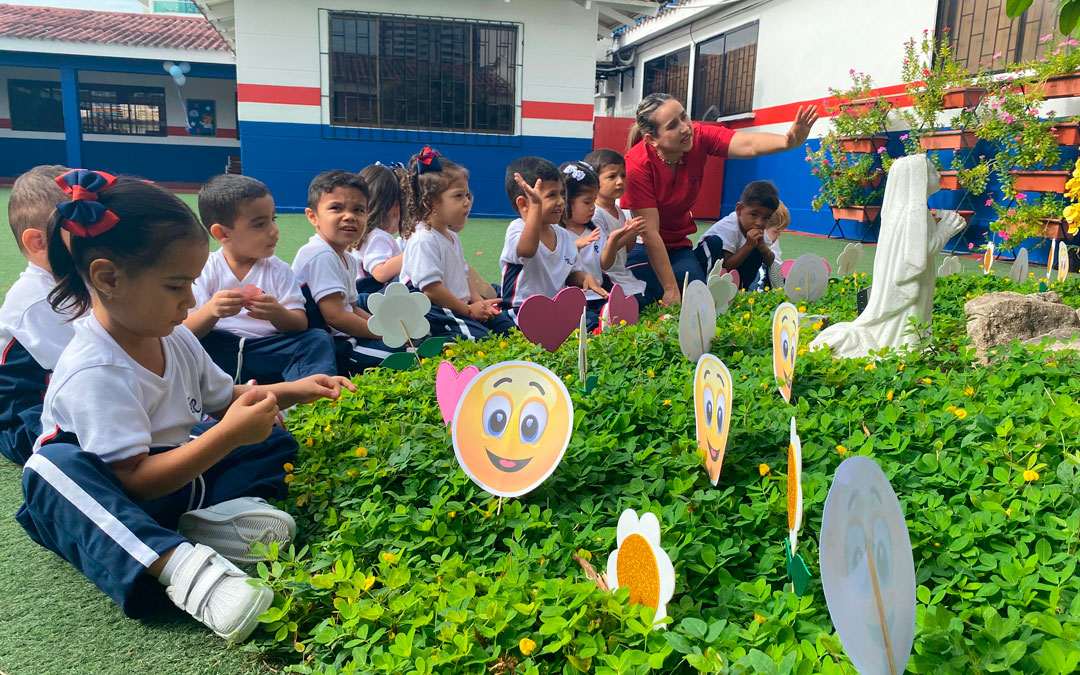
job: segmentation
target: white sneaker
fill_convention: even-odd
[[[266,559],[251,553],[250,544],[259,540],[267,546],[276,541],[282,547],[287,546],[295,536],[296,526],[294,519],[286,512],[271,506],[262,498],[242,497],[212,506],[184,513],[179,520],[178,533],[196,543],[200,543],[213,549],[234,563],[251,563]]]
[[[768,268],[768,283],[771,288],[779,290],[784,288],[785,280],[782,273],[782,268],[780,264],[774,261]]]
[[[268,609],[273,602],[274,592],[268,587],[248,584],[249,577],[211,548],[197,543],[194,549],[173,573],[172,582],[166,589],[167,595],[177,606],[208,627],[217,635],[229,641],[240,642],[248,638],[258,624],[258,617]]]

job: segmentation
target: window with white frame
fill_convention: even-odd
[[[758,31],[758,25],[755,21],[702,42],[697,45],[694,75],[694,93],[692,118],[698,120],[709,119],[749,112],[753,109],[753,99]]]
[[[643,96],[655,93],[668,93],[686,107],[688,94],[690,49],[688,47],[648,61],[644,64],[644,85]]]

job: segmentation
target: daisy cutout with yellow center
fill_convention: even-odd
[[[654,513],[644,513],[640,519],[634,510],[628,509],[621,514],[617,527],[617,549],[610,554],[607,566],[607,581],[612,590],[622,587],[628,588],[630,603],[650,606],[655,610],[654,629],[662,626],[662,621],[667,617],[666,606],[673,596],[675,583],[674,569],[670,558],[660,545],[660,522]]]
[[[788,451],[787,504],[790,548],[791,554],[795,555],[797,547],[798,532],[801,528],[803,512],[801,480],[802,476],[802,465],[801,442],[796,429],[796,419],[791,417],[790,439]]]

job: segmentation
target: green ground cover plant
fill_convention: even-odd
[[[877,360],[840,360],[807,350],[798,357],[792,406],[777,394],[771,366],[771,316],[781,294],[740,295],[719,322],[713,351],[729,365],[735,384],[731,437],[719,486],[711,486],[695,452],[691,364],[677,350],[676,323],[648,311],[642,322],[591,338],[591,370],[600,382],[588,396],[576,390],[576,350],[572,343],[550,355],[517,335],[449,347],[445,355],[459,367],[528,358],[567,378],[575,408],[575,433],[560,468],[533,493],[500,504],[474,485],[458,467],[433,393],[437,358],[413,370],[364,376],[356,395],[298,410],[288,422],[302,444],[287,506],[301,524],[298,545],[257,569],[278,594],[250,648],[287,673],[481,673],[535,675],[542,673],[854,673],[830,622],[816,567],[821,513],[832,475],[841,461],[856,454],[872,456],[888,475],[905,511],[916,565],[918,624],[909,673],[1073,672],[1080,661],[1080,579],[1075,574],[1080,518],[1080,381],[1074,354],[1016,347],[998,349],[990,366],[976,366],[964,332],[963,304],[969,297],[1017,286],[993,275],[939,279],[933,332],[919,352],[890,353]],[[628,604],[626,590],[605,594],[587,579],[574,554],[603,570],[613,547],[618,516],[626,508],[657,513],[678,580],[666,630],[651,631],[652,610]],[[800,551],[815,578],[802,599],[792,593],[784,575],[786,452],[789,418],[795,415],[802,439],[805,516]],[[823,300],[804,309],[837,322],[854,318],[856,290],[869,279],[859,276],[833,282]],[[1077,278],[1051,286],[1075,306],[1080,300]],[[807,345],[824,323],[810,315],[801,341]],[[1037,281],[1018,289],[1034,293]]]

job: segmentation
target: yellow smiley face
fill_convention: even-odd
[[[790,303],[783,303],[777,307],[774,314],[773,325],[773,358],[774,376],[781,382],[778,386],[780,392],[786,401],[790,403],[796,356],[799,344],[799,322],[798,311],[795,306]]]
[[[732,382],[729,371],[723,362],[713,354],[706,353],[699,358],[694,379],[694,395],[697,441],[704,458],[706,470],[713,485],[717,484],[721,470],[729,431],[732,394]]]
[[[557,467],[568,445],[572,432],[573,408],[568,391],[556,375],[544,367],[526,361],[509,361],[493,365],[480,372],[467,386],[460,399],[452,421],[452,439],[457,459],[467,475],[483,489],[496,496],[511,497],[528,493],[544,481]]]

